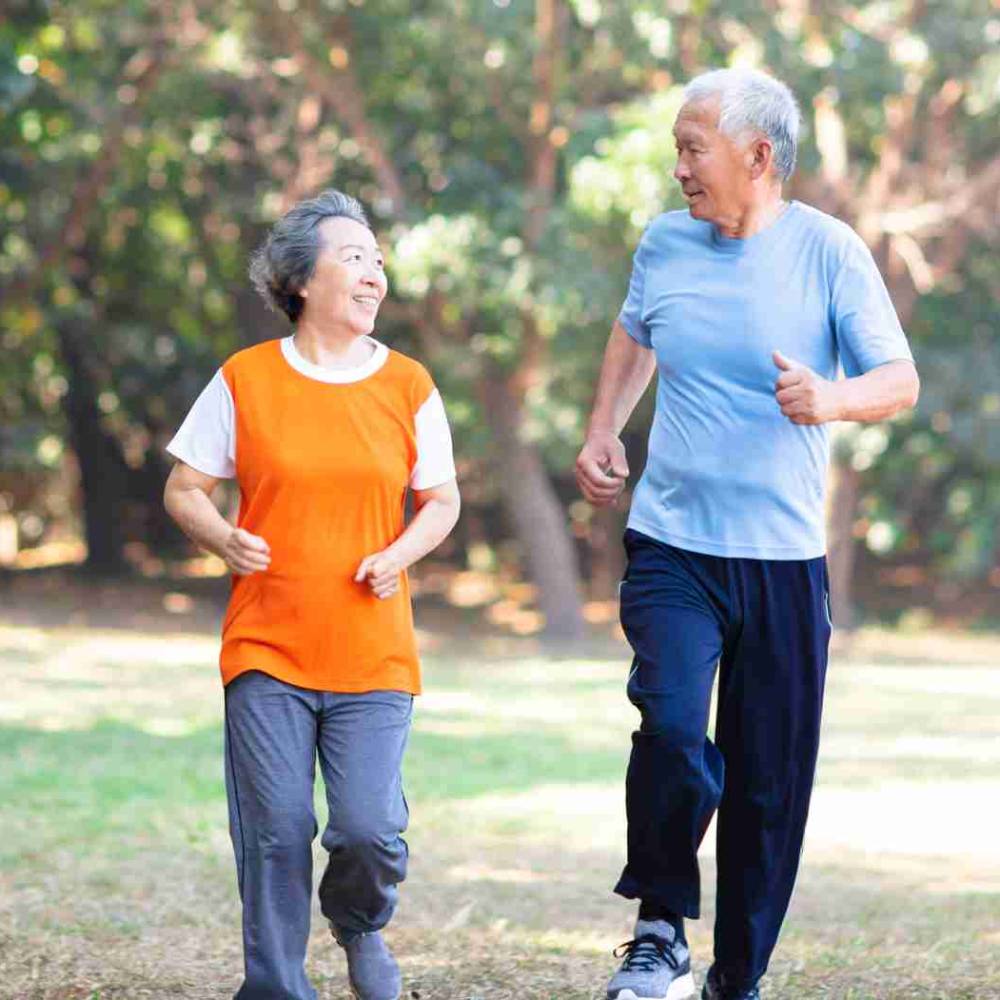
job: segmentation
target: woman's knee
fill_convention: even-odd
[[[323,834],[322,841],[324,847],[331,852],[337,851],[355,855],[377,854],[392,849],[401,842],[402,829],[399,824],[388,821],[385,817],[377,817],[361,812],[351,812],[332,818]]]
[[[256,817],[255,825],[256,841],[261,848],[271,851],[293,851],[308,847],[316,836],[317,828],[315,818],[311,811],[302,809],[294,811],[286,810],[265,813]]]

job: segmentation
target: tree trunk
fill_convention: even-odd
[[[827,513],[831,616],[836,628],[851,631],[856,623],[852,594],[852,587],[856,550],[856,540],[852,532],[859,499],[860,474],[852,466],[849,454],[840,453],[834,446],[830,469]]]
[[[486,415],[491,431],[498,474],[496,478],[503,506],[523,551],[529,575],[537,587],[537,603],[545,618],[545,638],[550,639],[576,639],[582,635],[584,628],[581,603],[580,570],[565,511],[553,488],[537,449],[523,439],[521,406],[500,374],[492,371],[482,380],[481,389]]]
[[[621,540],[624,526],[624,514],[615,507],[598,508],[593,511],[589,532],[591,557],[589,578],[591,599],[598,601],[606,601],[616,598],[618,584],[624,572],[625,556]]]
[[[115,574],[125,570],[123,517],[128,485],[129,470],[123,459],[118,442],[103,429],[97,399],[97,388],[81,345],[84,336],[78,328],[80,317],[67,315],[59,318],[55,327],[69,387],[62,400],[70,443],[76,455],[80,470],[84,520],[84,532],[87,549],[86,569],[101,574]]]

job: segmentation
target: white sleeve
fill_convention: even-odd
[[[417,459],[412,472],[410,482],[411,488],[421,490],[440,485],[456,477],[450,430],[443,402],[438,390],[434,389],[415,415],[415,426],[417,449]]]
[[[220,369],[197,398],[180,428],[167,446],[168,453],[200,472],[221,479],[235,478],[235,410],[233,398]]]

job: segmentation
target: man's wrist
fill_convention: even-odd
[[[828,422],[850,420],[850,397],[851,393],[850,378],[830,381],[831,415]]]
[[[609,425],[591,424],[588,428],[586,437],[588,438],[606,435],[616,438],[618,437],[618,432],[614,427]]]

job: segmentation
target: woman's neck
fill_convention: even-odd
[[[294,332],[293,342],[296,350],[304,359],[317,366],[334,369],[352,368],[363,364],[373,355],[375,347],[367,337],[342,328],[320,328],[301,321]]]

